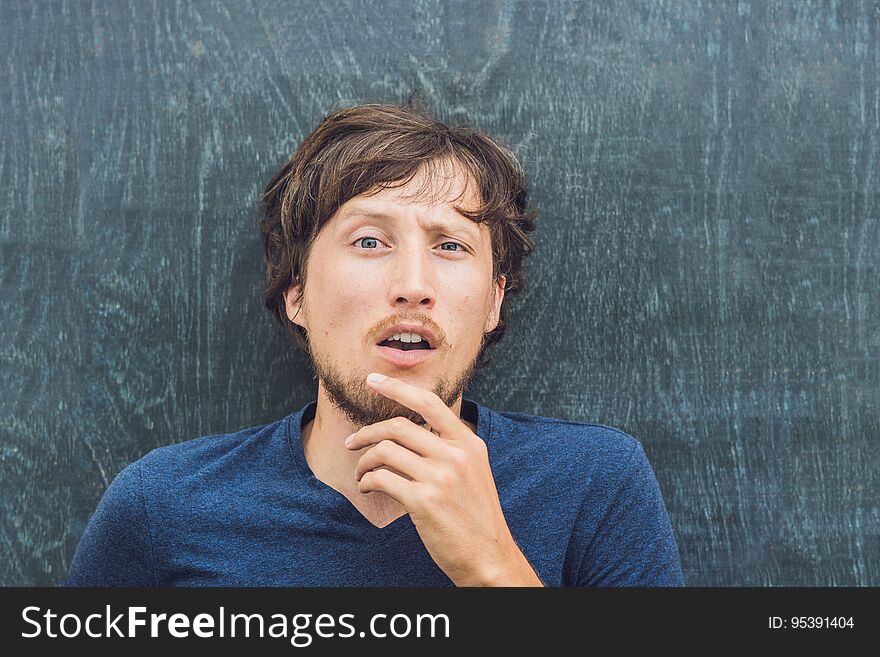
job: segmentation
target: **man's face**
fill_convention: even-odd
[[[373,196],[357,196],[344,203],[316,237],[308,257],[305,290],[300,308],[295,285],[285,293],[287,316],[307,331],[311,361],[319,380],[319,390],[356,425],[365,426],[400,415],[423,425],[421,415],[367,388],[365,377],[373,371],[399,378],[435,393],[450,408],[459,400],[470,380],[486,334],[497,326],[504,292],[505,277],[492,281],[492,247],[489,229],[457,213],[451,206],[452,200],[469,211],[478,207],[479,191],[463,170],[445,163],[446,177],[426,180],[430,173],[424,168],[405,186],[381,191]],[[432,332],[434,349],[399,351],[376,344],[397,324],[416,325]],[[424,195],[414,196],[426,182],[430,183]]]

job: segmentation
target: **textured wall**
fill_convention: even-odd
[[[104,489],[120,469],[156,446],[277,420],[314,397],[306,365],[260,305],[263,257],[254,215],[258,191],[325,113],[360,101],[404,101],[413,90],[444,120],[481,126],[519,149],[541,215],[526,290],[511,308],[512,328],[467,395],[494,408],[617,425],[643,441],[672,517],[688,585],[880,585],[880,275],[878,2],[299,2],[101,2],[6,0],[0,4],[0,438],[0,583],[57,584]]]

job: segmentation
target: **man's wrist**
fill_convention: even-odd
[[[507,552],[508,556],[488,568],[480,579],[478,586],[491,587],[545,587],[543,583],[517,544],[513,542]]]

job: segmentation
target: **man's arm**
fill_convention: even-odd
[[[684,586],[679,554],[666,508],[654,473],[641,446],[637,441],[628,464],[623,470],[609,503],[601,512],[599,519],[585,549],[578,573],[576,586],[638,586],[649,587]],[[590,531],[584,527],[576,527],[575,531]],[[589,514],[580,513],[579,521]]]
[[[123,469],[109,486],[89,522],[75,552],[70,568],[68,578],[61,586],[157,586],[158,582],[154,566],[146,507],[142,486],[140,464],[136,462]]]

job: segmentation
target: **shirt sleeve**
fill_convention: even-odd
[[[640,443],[636,441],[631,457],[610,497],[610,502],[602,512],[591,539],[588,543],[578,572],[577,586],[616,586],[663,587],[684,586],[679,554],[667,511],[654,473]]]
[[[61,586],[125,587],[157,586],[146,506],[142,484],[141,463],[135,462],[122,470],[110,484],[88,524],[74,554],[67,579]]]

